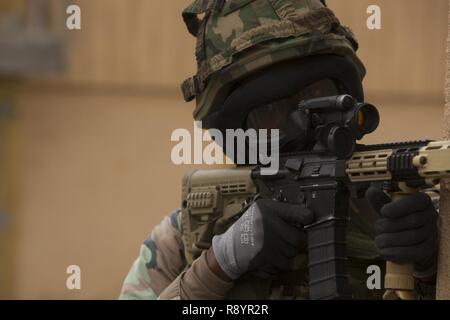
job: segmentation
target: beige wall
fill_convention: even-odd
[[[30,79],[19,94],[18,112],[20,141],[19,147],[17,202],[14,220],[17,232],[16,238],[15,271],[11,276],[15,287],[8,297],[21,298],[116,298],[127,270],[138,251],[140,243],[163,216],[179,205],[180,176],[190,168],[173,166],[170,161],[170,135],[173,129],[181,127],[192,128],[191,113],[193,105],[183,103],[177,85],[194,71],[194,41],[186,33],[180,17],[181,9],[190,1],[110,0],[107,6],[102,0],[79,0],[83,15],[83,30],[68,33],[69,59],[68,71],[62,76]],[[368,100],[380,106],[384,124],[367,142],[383,142],[396,140],[440,137],[443,100],[444,59],[447,18],[446,0],[433,0],[433,7],[425,0],[366,1],[362,0],[329,0],[330,4],[346,24],[353,28],[360,40],[362,57],[369,71],[366,82]],[[365,26],[367,5],[380,3],[383,14],[383,31],[368,31]],[[72,263],[82,267],[82,291],[68,291],[65,287],[65,269]]]
[[[114,298],[118,293],[121,282],[139,249],[139,245],[162,216],[177,208],[179,201],[179,182],[185,168],[178,168],[170,163],[170,131],[189,124],[189,109],[182,106],[174,99],[155,99],[148,96],[97,94],[88,97],[75,93],[43,95],[39,92],[31,92],[23,96],[21,105],[30,107],[21,108],[23,127],[23,145],[19,216],[20,230],[19,255],[15,277],[17,285],[16,297],[23,298]],[[65,288],[65,269],[73,263],[82,267],[82,291],[69,292]]]

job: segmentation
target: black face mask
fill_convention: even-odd
[[[280,153],[304,150],[311,139],[310,123],[308,118],[302,113],[296,112],[301,101],[309,100],[315,98],[330,96],[335,96],[339,94],[339,90],[336,84],[331,80],[326,79],[317,82],[301,90],[297,93],[285,99],[276,101],[254,108],[249,114],[246,121],[246,129],[253,129],[258,130],[265,129],[269,130],[274,129],[279,129],[279,141]]]
[[[319,55],[285,62],[257,72],[252,76],[236,84],[235,89],[229,94],[224,103],[212,110],[203,120],[203,129],[217,129],[225,134],[227,129],[279,129],[280,135],[277,139],[280,146],[280,152],[293,152],[303,150],[308,147],[309,134],[308,122],[295,112],[299,105],[300,101],[321,97],[345,94],[351,95],[358,101],[364,101],[361,75],[352,61],[344,57],[335,55]],[[231,150],[227,150],[226,145],[221,145],[225,154],[235,161]]]

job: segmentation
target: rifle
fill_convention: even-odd
[[[312,150],[281,155],[279,172],[270,176],[261,174],[262,166],[241,167],[219,170],[199,170],[188,173],[183,177],[182,198],[182,216],[183,238],[187,259],[190,263],[204,251],[210,248],[213,235],[223,233],[245,210],[254,201],[255,197],[273,199],[288,203],[305,205],[315,213],[316,223],[306,227],[308,234],[308,253],[311,299],[351,299],[352,295],[348,281],[346,266],[346,228],[348,220],[348,206],[351,190],[366,190],[368,184],[375,182],[383,184],[383,188],[394,200],[437,184],[444,178],[450,177],[450,141],[433,142],[429,141],[406,142],[377,145],[356,145],[355,140],[375,130],[379,122],[379,115],[374,106],[354,102],[350,104],[347,96],[340,96],[309,100],[300,104],[299,112],[304,112],[311,123],[317,143]],[[413,265],[403,265],[387,262],[385,281],[386,299],[398,298],[411,299],[414,288]]]

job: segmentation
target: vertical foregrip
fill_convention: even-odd
[[[310,287],[310,299],[315,300],[346,299],[351,299],[352,295],[348,280],[348,275],[346,271],[346,229],[347,221],[343,219],[330,220],[308,228],[309,265]]]

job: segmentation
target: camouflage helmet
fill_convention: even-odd
[[[356,55],[358,44],[350,29],[342,25],[338,19],[322,0],[196,0],[183,11],[183,18],[190,33],[197,37],[196,56],[198,67],[197,74],[183,82],[181,87],[186,102],[196,99],[197,105],[194,111],[194,118],[198,121],[204,121],[204,128],[211,128],[207,117],[217,108],[221,106],[237,82],[261,70],[276,64],[295,59],[324,54],[331,54],[345,57],[353,62],[361,79],[365,76],[365,67]]]

